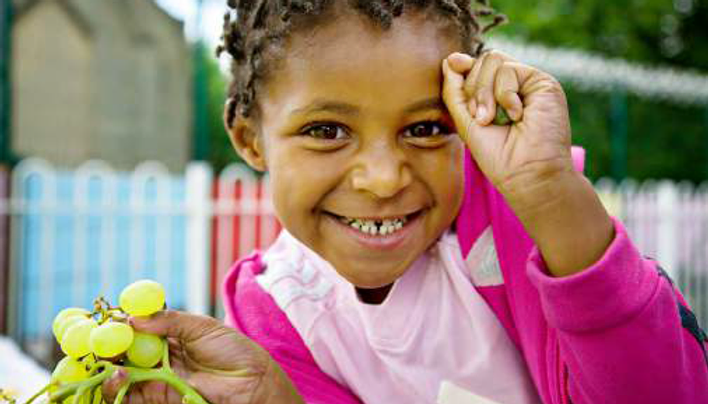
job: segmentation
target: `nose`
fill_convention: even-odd
[[[351,184],[355,190],[368,193],[382,199],[391,198],[412,183],[412,174],[405,152],[395,145],[384,142],[380,142],[361,151],[357,159],[357,163],[351,173]]]

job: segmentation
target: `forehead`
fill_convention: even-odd
[[[459,40],[455,31],[420,14],[404,15],[394,19],[390,29],[384,30],[378,27],[365,16],[354,14],[349,14],[307,32],[298,31],[293,34],[286,46],[283,60],[265,85],[263,94],[266,98],[262,106],[264,111],[283,112],[274,110],[300,107],[302,103],[315,99],[334,98],[364,107],[368,105],[381,107],[402,102],[409,103],[422,97],[434,95],[440,90],[441,76],[440,68],[442,59],[451,53],[460,49]]]

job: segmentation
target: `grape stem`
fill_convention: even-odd
[[[182,397],[183,404],[210,404],[200,396],[201,395],[173,372],[171,368],[165,366],[166,362],[163,362],[163,367],[156,369],[143,369],[127,366],[122,368],[126,369],[127,377],[127,382],[121,388],[113,404],[120,404],[132,384],[151,380],[165,382],[174,388]],[[87,392],[98,386],[111,377],[118,367],[109,362],[103,361],[99,361],[94,366],[92,371],[102,366],[104,370],[83,381],[71,383],[61,387],[58,391],[50,395],[50,402],[60,402],[72,395],[75,395],[72,404],[79,404],[82,396]],[[50,386],[46,386],[43,392],[47,390]],[[37,396],[41,395],[42,391],[36,395]]]
[[[109,362],[99,361],[94,365],[96,369],[100,366],[104,368],[103,371],[92,376],[85,380],[66,384],[57,391],[50,395],[50,402],[60,402],[73,395],[85,387],[90,388],[97,386],[107,379],[112,376],[116,369],[114,365]]]
[[[28,399],[25,404],[30,404],[40,396],[49,390],[52,385],[52,383],[49,383],[38,392]],[[11,403],[14,401],[10,401]]]
[[[166,368],[152,369],[145,369],[131,368],[127,367],[129,384],[152,380],[165,382],[174,388],[182,397],[182,402],[186,404],[208,404],[208,402],[203,399],[194,389],[181,379],[171,370]]]
[[[91,390],[93,386],[87,385],[83,385],[78,388],[76,393],[73,397],[72,404],[80,404],[82,401],[83,397],[86,393],[86,392]],[[92,404],[92,402],[88,403]]]
[[[165,339],[163,345],[162,366],[165,370],[166,369],[171,372],[172,371],[170,363],[169,354],[169,342]]]
[[[0,402],[6,402],[10,404],[15,404],[16,400],[11,393],[10,393],[6,390],[2,388],[0,388]],[[41,393],[42,392],[38,393],[41,394]]]
[[[129,390],[130,384],[131,383],[125,383],[120,389],[117,394],[113,404],[121,404],[125,395],[126,395],[128,390]]]

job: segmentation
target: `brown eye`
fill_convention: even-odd
[[[450,133],[450,132],[446,127],[441,124],[437,122],[422,122],[413,125],[406,131],[409,137],[420,138],[433,137]]]
[[[346,131],[341,127],[337,125],[327,124],[312,126],[308,128],[303,131],[304,134],[317,139],[330,140],[338,140],[342,139],[346,137]]]

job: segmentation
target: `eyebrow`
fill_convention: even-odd
[[[290,115],[305,115],[317,112],[329,112],[342,115],[358,115],[360,110],[357,106],[342,102],[323,99],[318,99],[307,106],[293,110]],[[437,96],[418,101],[411,104],[404,109],[404,113],[410,114],[427,110],[445,110],[445,105],[441,98]]]

